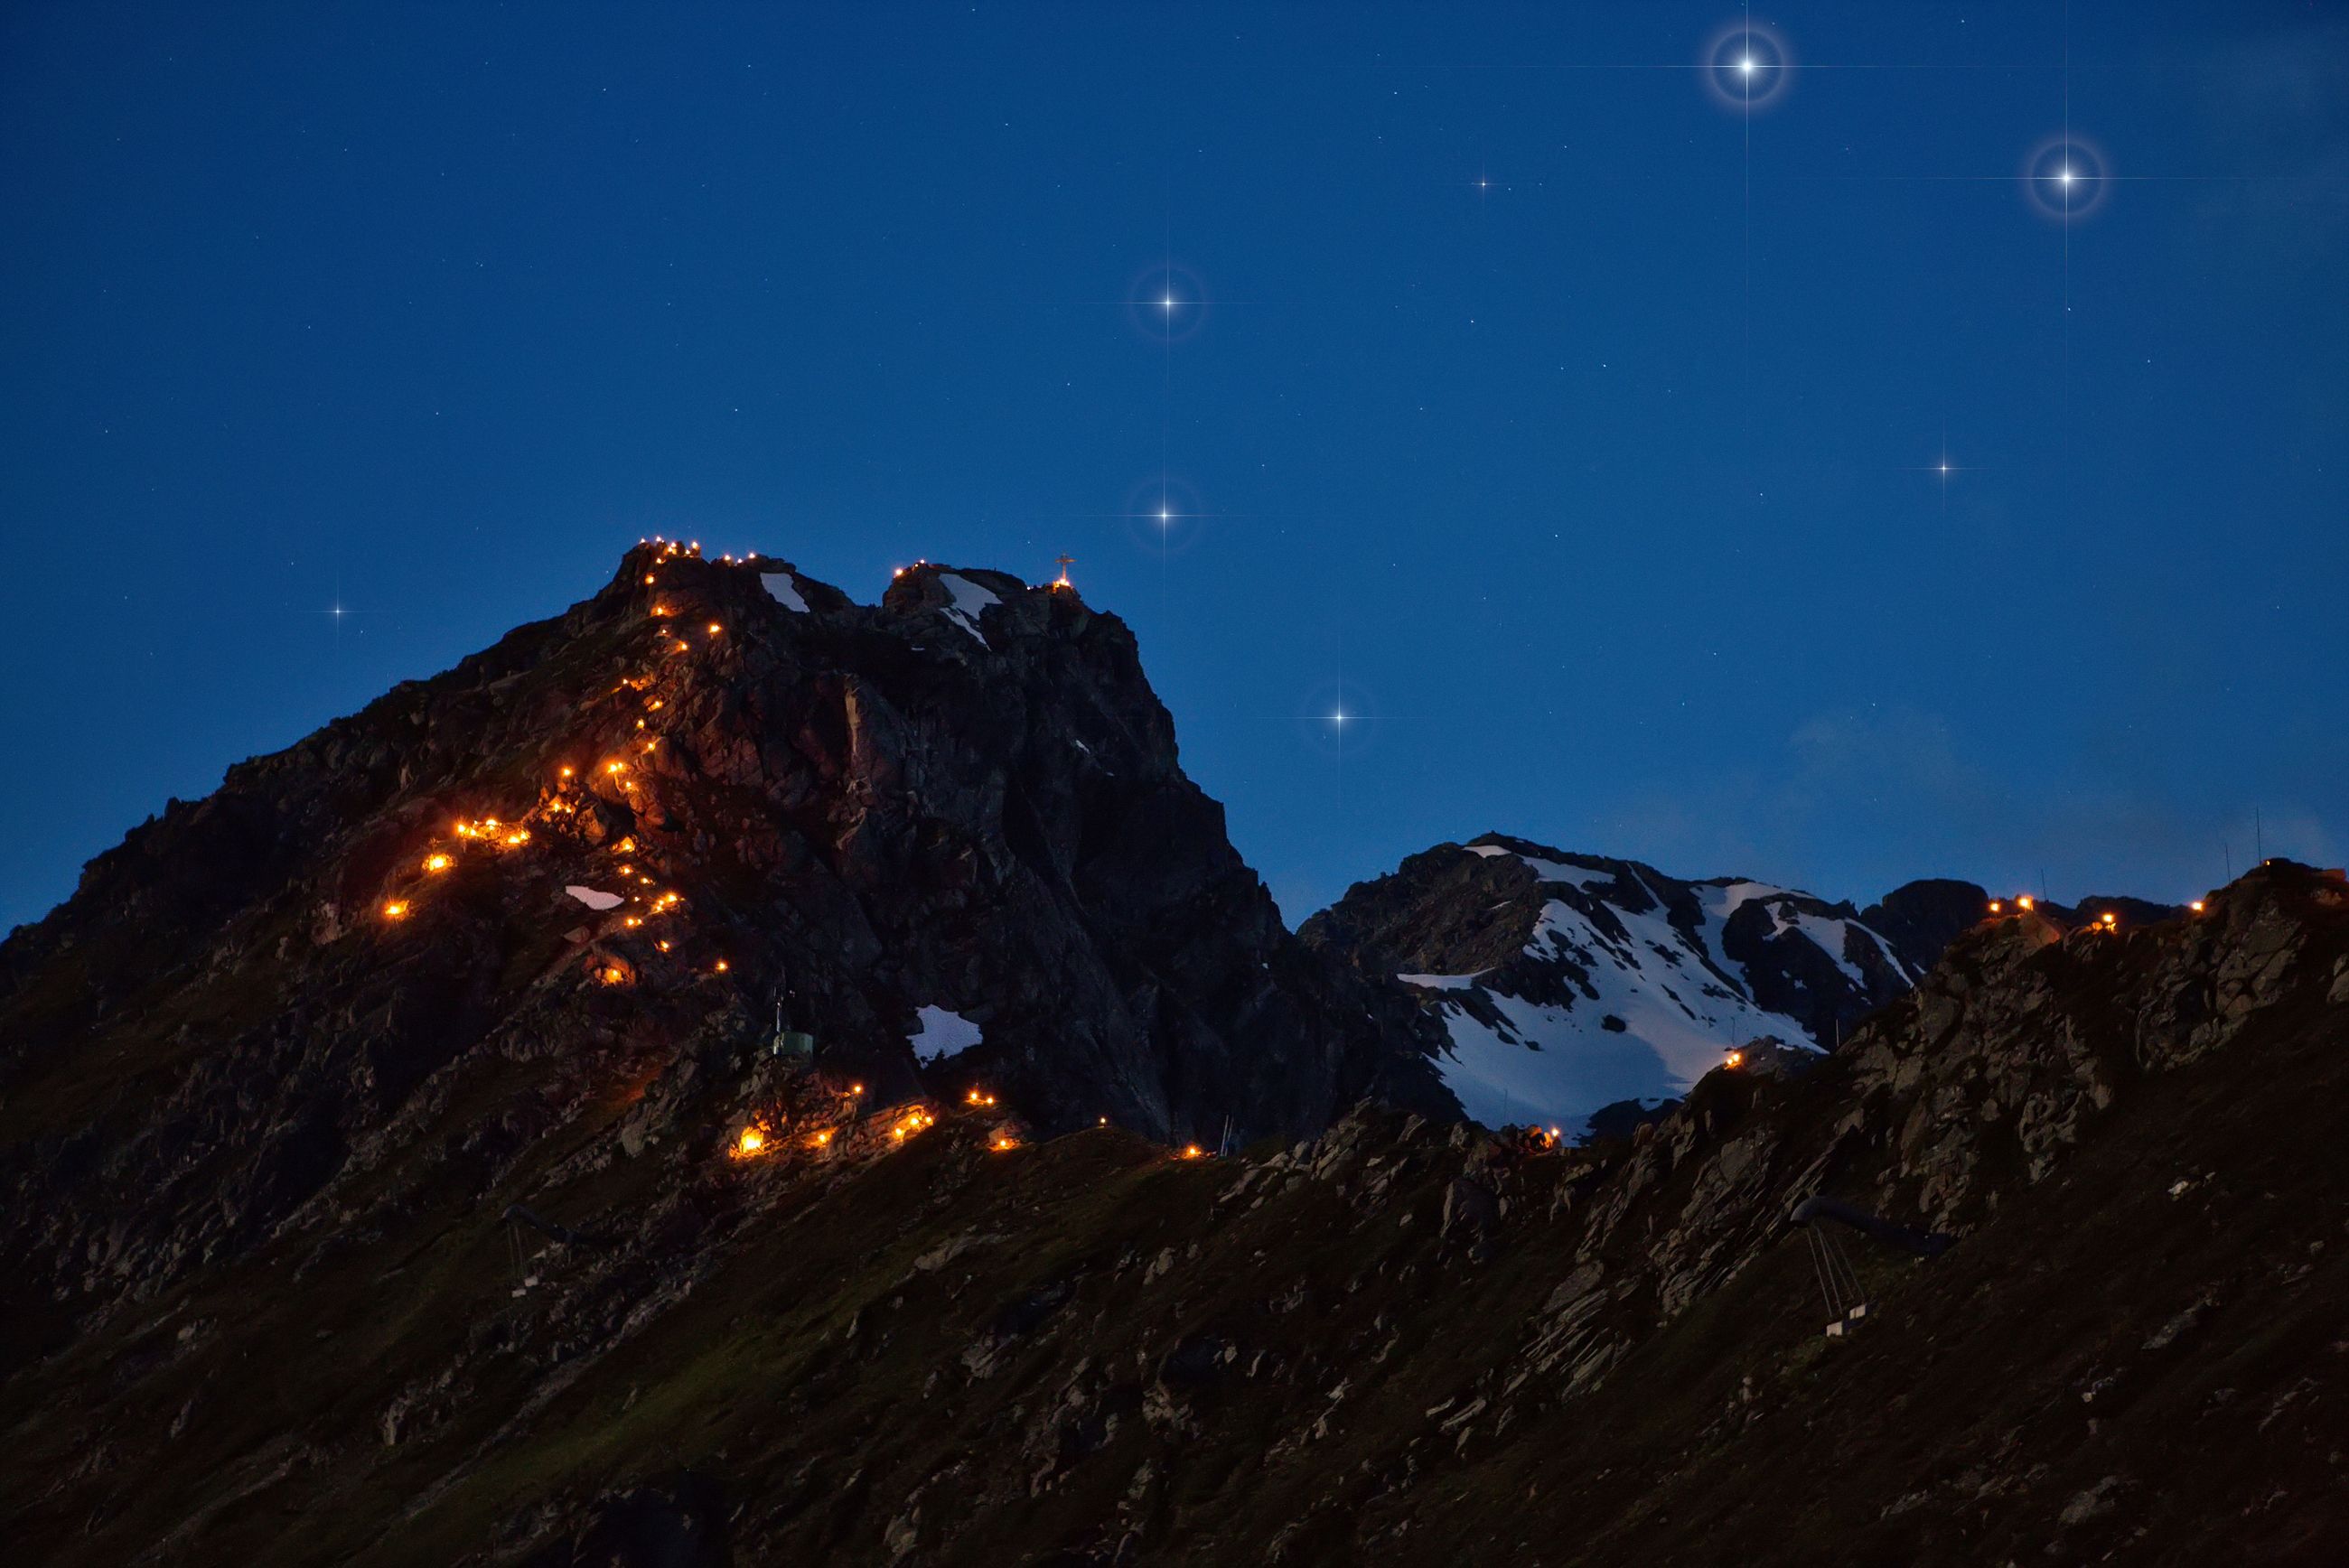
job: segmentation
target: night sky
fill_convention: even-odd
[[[1739,872],[1864,901],[1914,875],[1959,874],[2001,888],[2189,897],[2265,851],[2338,864],[2349,831],[2349,27],[2340,8],[2246,1],[1939,5],[1859,0],[1755,10],[1761,85],[1738,88],[1735,5],[1129,7],[12,6],[0,15],[0,521],[7,541],[0,927],[66,896],[83,861],[172,797],[595,591],[640,534],[775,553],[870,602],[916,556],[1048,576],[1063,551],[1088,601],[1130,620],[1198,779],[1293,922],[1412,851],[1495,828],[1696,875]],[[2032,179],[2079,160],[2082,195]]]

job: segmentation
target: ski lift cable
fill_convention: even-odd
[[[1838,1238],[1820,1231],[1820,1239],[1826,1251],[1831,1272],[1838,1273],[1846,1295],[1856,1306],[1866,1299],[1849,1257]]]
[[[1817,1234],[1815,1229],[1806,1226],[1806,1247],[1814,1265],[1815,1274],[1822,1292],[1822,1295],[1831,1315],[1841,1315],[1841,1310],[1834,1285],[1826,1269]]]

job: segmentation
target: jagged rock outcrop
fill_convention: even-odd
[[[1886,938],[1907,966],[1920,975],[1931,968],[1956,936],[1982,920],[1991,895],[1978,884],[1955,879],[1922,879],[1901,885],[1860,913],[1861,923]]]

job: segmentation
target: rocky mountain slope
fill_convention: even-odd
[[[1424,1064],[1435,1042],[1406,1001],[1301,945],[1226,839],[1221,809],[1182,775],[1170,718],[1143,679],[1131,632],[1066,588],[927,565],[906,571],[869,607],[773,560],[715,561],[658,542],[633,551],[597,595],[277,754],[238,765],[212,798],[172,806],[89,866],[73,899],[0,947],[0,1370],[202,1267],[232,1266],[277,1236],[335,1231],[344,1216],[434,1189],[491,1190],[650,1092],[730,1093],[784,1025],[875,1107],[956,1095],[978,1078],[1043,1133],[1109,1122],[1168,1143],[1311,1133],[1365,1095],[1448,1114],[1454,1108]],[[629,1109],[626,1150],[672,1138],[704,1150],[730,1133],[720,1120]]]
[[[1826,1049],[1863,1017],[1906,992],[1959,931],[1982,918],[1983,892],[1964,882],[1910,883],[1868,912],[1885,924],[1798,891],[1729,877],[1690,882],[1631,861],[1573,853],[1491,833],[1466,845],[1442,845],[1405,861],[1396,872],[1357,886],[1302,928],[1306,942],[1341,956],[1373,978],[1395,977],[1420,992],[1450,1037],[1436,1067],[1470,1115],[1492,1126],[1537,1121],[1578,1135],[1593,1113],[1624,1101],[1652,1109],[1719,1064],[1726,1052],[1765,1039]]]
[[[421,1102],[247,1253],[197,1264],[166,1287],[82,1302],[74,1333],[0,1386],[0,1514],[17,1550],[42,1563],[713,1564],[800,1561],[922,1564],[1527,1561],[1596,1564],[2337,1562],[2349,1543],[2349,1407],[2338,1397],[2349,1299],[2349,1208],[2332,1160],[2349,1122],[2349,886],[2305,868],[2267,866],[2170,923],[2068,930],[2037,912],[1980,923],[1920,982],[1801,1075],[1718,1068],[1632,1140],[1547,1149],[1394,1111],[1356,1114],[1317,1140],[1191,1160],[1112,1129],[1039,1140],[976,1085],[960,1101],[870,1112],[854,1082],[770,1058],[735,1075],[690,1052],[603,1078],[533,1057],[484,1067]],[[1955,1241],[1930,1261],[1844,1234],[1832,1309],[1797,1202],[1820,1194]],[[558,1083],[590,1078],[569,1120]],[[136,1235],[137,1196],[105,1217]]]

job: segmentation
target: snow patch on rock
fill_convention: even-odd
[[[968,632],[984,646],[989,645],[979,627],[979,617],[984,609],[1002,603],[998,595],[982,585],[953,573],[939,573],[936,580],[947,589],[953,602],[944,612],[947,618]]]
[[[918,1007],[916,1028],[909,1042],[917,1058],[928,1062],[947,1060],[983,1043],[983,1031],[978,1024],[951,1010],[935,1006]]]
[[[761,573],[761,581],[771,597],[788,610],[805,614],[810,607],[798,588],[796,575],[787,569]]]

